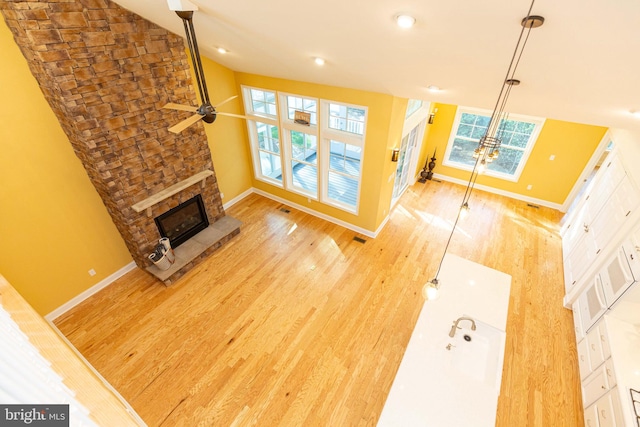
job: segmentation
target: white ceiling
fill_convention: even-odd
[[[493,109],[521,29],[520,20],[526,16],[531,4],[529,0],[236,0],[230,1],[190,0],[200,6],[193,19],[199,45],[204,55],[233,70],[276,77],[365,90],[430,101]],[[640,130],[640,120],[629,112],[640,108],[640,0],[537,0],[531,12],[546,19],[542,27],[533,29],[515,77],[523,82],[513,89],[506,109],[510,112],[605,126]],[[182,22],[168,7],[166,0],[115,0],[118,4],[184,37]],[[418,21],[411,30],[403,30],[395,25],[394,17],[400,13],[412,14]],[[322,68],[313,63],[315,55],[327,60]],[[441,92],[431,93],[425,88],[429,85],[440,86]],[[222,56],[215,50],[220,45],[230,52]],[[207,83],[215,100],[215,82]]]

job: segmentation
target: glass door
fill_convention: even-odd
[[[412,184],[413,177],[410,175],[414,172],[415,166],[415,161],[414,156],[418,142],[419,136],[424,125],[424,121],[423,121],[412,129],[409,133],[402,138],[397,165],[393,194],[393,204],[399,198],[410,184]]]

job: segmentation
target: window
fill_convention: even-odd
[[[276,118],[277,114],[276,101],[276,97],[275,92],[266,91],[254,89],[250,89],[251,109],[253,114],[269,116]]]
[[[488,165],[485,174],[496,177],[513,181],[517,181],[528,158],[530,152],[536,140],[544,120],[532,117],[509,115],[507,119],[501,122],[498,134],[502,138],[502,143],[499,149],[499,157]],[[458,110],[445,155],[444,165],[471,170],[475,163],[473,152],[477,147],[479,139],[484,135],[489,124],[491,112],[460,107]]]
[[[245,107],[246,114],[254,119],[247,121],[251,140],[255,142],[253,160],[257,178],[282,187],[283,183],[280,138],[280,134],[277,119],[276,93],[257,89],[244,89]]]
[[[291,94],[279,93],[256,88],[242,87],[249,131],[254,169],[256,178],[290,191],[352,213],[357,213],[359,200],[367,111],[365,107],[350,105]],[[296,110],[310,114],[309,125],[295,123],[294,118]]]
[[[317,199],[318,180],[317,157],[317,137],[315,135],[292,130],[288,132],[291,148],[291,181],[294,188]]]
[[[282,173],[280,155],[280,147],[278,133],[278,127],[265,123],[259,122],[255,122],[254,126],[256,128],[259,147],[260,165],[260,172],[263,176],[281,181],[282,179]]]
[[[423,100],[409,99],[406,112],[405,118],[407,118],[422,107],[423,103]]]
[[[367,112],[366,108],[327,101],[321,101],[321,129],[325,160],[322,165],[322,200],[326,203],[350,212],[357,213],[360,190],[360,183],[362,172],[362,155],[364,147]]]
[[[362,147],[356,146],[338,141],[330,140],[329,145],[330,150],[329,155],[327,197],[335,202],[344,204],[356,208],[359,185],[359,180],[361,169],[361,165]]]
[[[301,111],[306,112],[310,114],[310,125],[317,125],[317,103],[315,99],[311,99],[299,97],[291,96],[287,96],[286,100],[288,113],[287,118],[293,122],[295,111]]]
[[[328,127],[332,129],[339,130],[359,135],[363,135],[364,131],[364,125],[365,109],[350,107],[340,104],[329,103],[329,123]]]

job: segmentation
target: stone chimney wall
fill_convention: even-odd
[[[197,123],[178,135],[168,132],[168,128],[192,114],[160,108],[168,102],[199,106],[192,83],[183,39],[107,0],[78,0],[9,1],[0,0],[0,10],[44,94],[100,196],[138,266],[143,267],[151,264],[147,257],[160,237],[153,218],[201,192],[210,223],[225,216],[215,175],[207,178],[204,187],[196,184],[152,207],[150,213],[133,211],[132,206],[169,186],[205,170],[214,170],[203,124]]]

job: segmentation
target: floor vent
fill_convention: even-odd
[[[531,204],[527,204],[527,206],[534,208],[539,209],[539,206]]]
[[[366,240],[362,238],[355,236],[354,236],[353,240],[355,241],[363,244],[366,243]]]
[[[285,208],[280,208],[280,211],[288,214],[290,213],[290,210]]]

